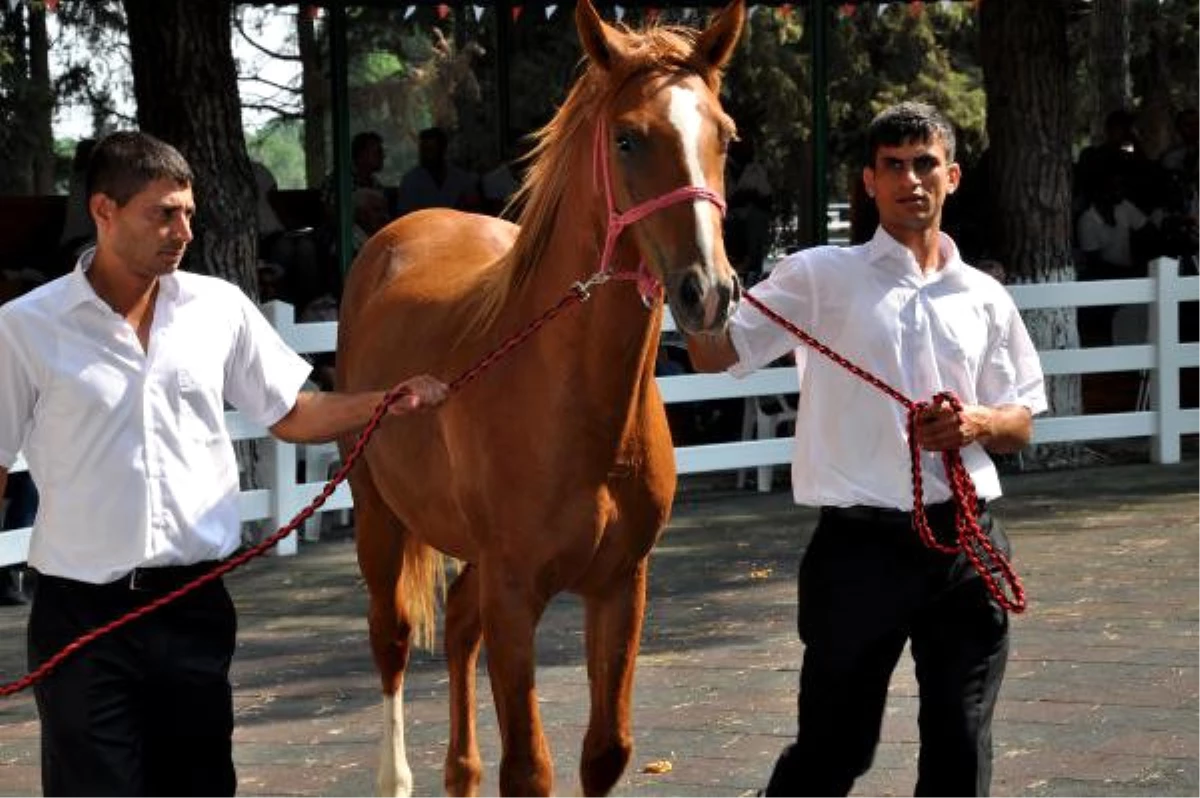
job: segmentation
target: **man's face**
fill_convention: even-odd
[[[384,150],[381,142],[376,140],[372,139],[365,146],[360,155],[359,161],[362,169],[369,174],[373,174],[381,170],[384,164],[385,158]]]
[[[191,226],[195,208],[191,186],[182,184],[170,179],[158,179],[148,184],[122,207],[105,194],[94,194],[89,202],[97,227],[98,247],[109,254],[128,271],[140,277],[155,277],[175,272],[193,236]]]
[[[430,137],[425,138],[421,138],[419,142],[419,162],[427,167],[432,166],[438,166],[444,162],[444,148],[440,140]]]
[[[942,209],[947,196],[956,190],[962,173],[957,163],[948,163],[945,146],[940,138],[934,138],[929,141],[910,140],[899,146],[881,146],[877,148],[873,165],[864,169],[863,178],[868,194],[874,198],[878,209],[881,223],[886,229],[902,229],[920,231],[939,226]]]

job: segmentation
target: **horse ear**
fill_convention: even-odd
[[[723,68],[729,61],[740,38],[745,19],[745,0],[733,0],[699,36],[695,45],[694,52],[706,63],[716,70]]]
[[[579,0],[576,7],[576,23],[580,43],[591,61],[604,70],[610,70],[616,62],[622,58],[625,52],[620,33],[601,19],[591,0]]]

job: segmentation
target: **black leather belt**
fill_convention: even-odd
[[[852,523],[885,524],[911,524],[912,512],[891,508],[875,507],[863,505],[855,505],[846,507],[822,506],[820,510],[822,517]],[[926,517],[935,524],[942,519],[953,519],[956,510],[952,501],[925,505]],[[982,515],[987,510],[987,502],[979,499],[977,514]]]
[[[38,579],[45,580],[78,589],[104,591],[131,591],[151,593],[167,593],[182,587],[217,567],[221,561],[206,561],[188,565],[143,567],[133,569],[127,574],[109,583],[96,584],[38,573]]]

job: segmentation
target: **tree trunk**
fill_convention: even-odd
[[[1105,118],[1112,111],[1122,109],[1131,110],[1132,86],[1130,67],[1130,17],[1129,0],[1093,0],[1090,18],[1091,26],[1091,40],[1090,57],[1095,90],[1092,96],[1095,104],[1092,110],[1092,126],[1097,140],[1103,140]]]
[[[307,12],[307,7],[301,7],[297,15],[297,39],[302,68],[301,80],[303,109],[305,166],[307,185],[313,187],[321,185],[328,171],[325,141],[325,123],[328,107],[328,82],[322,68],[320,48],[313,19]]]
[[[255,185],[243,133],[236,72],[231,46],[232,0],[125,0],[139,123],[141,129],[174,145],[188,160],[195,175],[194,191],[197,207],[193,242],[184,266],[190,270],[220,276],[237,284],[252,297],[257,297],[257,231]]]
[[[33,193],[33,177],[32,173],[33,147],[29,128],[24,123],[29,112],[28,31],[24,7],[18,6],[0,6],[0,48],[0,113],[0,149],[5,155],[0,161],[0,194],[23,195]]]
[[[29,65],[30,69],[29,126],[31,136],[33,193],[45,195],[54,193],[55,169],[52,123],[55,97],[50,78],[49,59],[49,43],[46,24],[46,11],[43,5],[29,4]]]
[[[1071,124],[1065,0],[983,0],[980,9],[981,58],[987,97],[987,120],[990,149],[989,185],[995,208],[995,240],[1011,281],[1021,283],[1073,281],[1075,277],[1071,248]],[[1076,348],[1079,340],[1074,308],[1036,310],[1023,314],[1033,340],[1040,350]],[[1073,415],[1082,412],[1081,382],[1078,374],[1048,378],[1047,389],[1051,415]],[[1083,455],[1080,447],[1073,445],[1037,446],[1025,462],[1036,465],[1072,465]]]

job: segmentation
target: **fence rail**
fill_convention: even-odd
[[[1181,436],[1200,432],[1200,412],[1180,407],[1180,370],[1200,366],[1200,345],[1178,341],[1179,303],[1200,298],[1200,277],[1179,277],[1177,262],[1163,258],[1151,264],[1150,276],[1142,279],[1009,286],[1015,301],[1022,310],[1107,305],[1147,305],[1145,343],[1039,352],[1046,375],[1061,375],[1137,371],[1148,376],[1149,408],[1119,413],[1042,417],[1035,423],[1034,442],[1046,443],[1150,437],[1154,462],[1175,463],[1181,458]],[[287,522],[314,497],[324,484],[324,472],[302,481],[296,480],[298,458],[308,465],[330,461],[332,444],[299,447],[273,439],[263,427],[248,422],[236,411],[225,416],[233,440],[265,439],[259,474],[266,487],[240,493],[243,521],[268,520],[275,529]],[[797,392],[798,384],[795,368],[766,368],[740,381],[723,374],[665,376],[658,379],[662,397],[667,404],[738,398],[748,400]],[[791,462],[791,438],[779,437],[680,447],[675,450],[680,474],[771,467]],[[263,310],[285,340],[302,355],[332,352],[336,344],[336,322],[296,324],[292,307],[273,301]],[[24,562],[28,546],[29,528],[0,533],[0,565]],[[320,512],[348,510],[352,503],[348,488],[343,483],[331,496]],[[295,553],[297,546],[295,534],[279,544],[279,554]],[[674,331],[669,313],[664,325],[665,335]],[[25,468],[19,460],[14,470]]]

